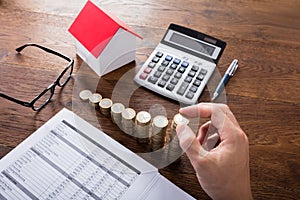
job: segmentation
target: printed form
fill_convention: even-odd
[[[0,160],[0,199],[108,199],[106,200],[117,199],[194,199],[158,173],[157,169],[137,155],[130,151],[98,129],[94,127],[69,110],[63,109],[12,151]]]

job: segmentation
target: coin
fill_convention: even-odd
[[[100,101],[99,106],[102,108],[110,108],[112,105],[112,100],[111,100],[107,98],[104,98]]]
[[[125,106],[121,103],[114,103],[111,108],[111,112],[114,114],[121,114],[125,108]]]
[[[87,101],[92,94],[93,93],[89,90],[82,90],[79,94],[80,97],[83,101]]]
[[[89,98],[89,103],[93,106],[97,108],[99,108],[99,102],[101,101],[102,97],[99,93],[93,93]]]
[[[166,132],[168,124],[168,118],[162,115],[159,115],[153,118],[152,126],[152,130],[151,139],[152,150],[155,151],[164,147],[166,138]]]
[[[122,130],[129,135],[133,136],[134,134],[135,126],[134,121],[136,114],[135,110],[131,108],[125,108],[122,112],[122,118],[121,122],[122,126]]]
[[[177,125],[182,124],[186,124],[186,126],[189,122],[189,120],[181,115],[180,112],[173,117],[171,128],[170,142],[168,146],[168,158],[170,162],[175,161],[175,162],[180,160],[180,158],[183,152],[180,146],[178,136],[177,138],[176,129]]]
[[[141,111],[137,114],[136,119],[136,129],[135,136],[136,138],[138,143],[149,143],[149,132],[150,128],[151,116],[149,112],[143,111]]]
[[[157,127],[158,128],[163,128],[167,127],[168,123],[168,121],[167,117],[166,117],[162,115],[158,115],[154,117],[153,120],[153,126]]]
[[[121,123],[122,113],[125,108],[125,106],[121,103],[113,103],[113,105],[111,107],[111,118],[113,122],[114,123],[118,125],[120,127],[121,127]]]
[[[122,111],[122,115],[123,119],[127,120],[131,120],[135,118],[136,114],[135,110],[131,108],[126,108]]]
[[[100,108],[100,112],[104,115],[106,116],[110,116],[110,113],[111,107],[113,104],[112,100],[108,98],[103,98],[99,103]]]
[[[140,113],[139,111],[136,117],[136,120],[138,124],[143,125],[149,124],[151,120],[151,116],[149,112],[144,111],[140,111]]]
[[[173,122],[172,127],[175,128],[176,128],[178,124],[188,124],[189,122],[189,120],[181,115],[179,112],[178,114],[176,114],[173,118]]]

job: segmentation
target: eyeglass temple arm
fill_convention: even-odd
[[[70,62],[73,62],[73,59],[66,56],[58,52],[48,48],[42,46],[37,44],[32,43],[28,43],[24,45],[17,48],[16,49],[17,52],[19,53],[25,48],[29,46],[34,46],[39,48],[47,52],[58,56],[65,59],[66,60]]]
[[[31,103],[29,102],[22,101],[14,98],[2,93],[0,93],[0,97],[1,97],[16,103],[27,107],[31,107]]]

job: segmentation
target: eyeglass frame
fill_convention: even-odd
[[[30,102],[23,101],[7,95],[3,93],[0,92],[0,97],[2,97],[6,99],[26,107],[31,107],[34,111],[38,111],[45,107],[50,101],[54,94],[55,88],[57,86],[61,87],[61,88],[65,86],[72,76],[74,64],[74,59],[68,57],[58,52],[46,47],[36,44],[32,43],[28,43],[26,44],[21,46],[15,49],[19,54],[25,48],[29,46],[33,46],[41,49],[49,53],[53,54],[62,58],[68,61],[69,62],[68,64],[53,83],[52,83]],[[38,107],[34,107],[35,102],[40,99],[43,95],[47,93],[50,89],[51,94],[49,98],[44,102],[44,104]],[[69,75],[65,82],[62,84],[60,84],[60,80],[63,76],[68,71],[71,66],[71,70]]]

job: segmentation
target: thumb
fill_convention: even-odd
[[[180,141],[180,145],[183,150],[187,155],[191,162],[193,166],[196,167],[197,166],[195,162],[202,156],[204,156],[208,153],[202,147],[199,141],[196,137],[195,133],[193,132],[189,126],[185,125],[178,125],[176,129],[179,141]]]

